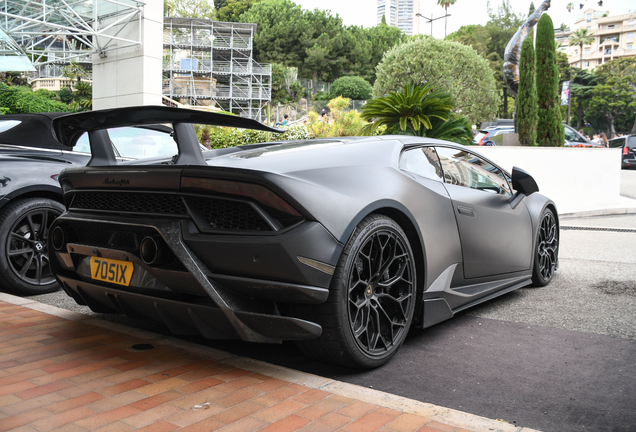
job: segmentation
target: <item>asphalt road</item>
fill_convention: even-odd
[[[452,319],[426,330],[413,329],[397,356],[386,366],[370,372],[360,372],[307,360],[291,342],[280,345],[251,344],[238,341],[207,341],[200,338],[190,338],[193,342],[300,370],[471,413],[549,432],[589,431],[628,432],[636,430],[636,373],[636,257],[635,251],[636,232],[561,230],[560,268],[551,284],[543,288],[523,288],[460,314]],[[582,225],[636,229],[636,214],[563,220],[562,225]],[[69,309],[92,314],[88,309],[77,305],[62,292],[31,298]],[[164,326],[145,320],[130,320],[124,317],[94,314],[103,318],[166,334]]]

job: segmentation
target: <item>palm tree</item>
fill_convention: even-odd
[[[445,36],[446,38],[447,32],[447,15],[448,7],[455,4],[457,0],[437,0],[437,4],[445,8]]]
[[[361,117],[365,120],[374,122],[364,126],[362,133],[371,134],[379,127],[383,125],[387,127],[387,133],[397,133],[420,136],[424,136],[425,130],[433,128],[433,119],[437,118],[443,121],[448,120],[451,116],[451,112],[455,107],[453,99],[446,91],[435,89],[429,83],[421,86],[414,86],[406,84],[402,92],[391,92],[386,96],[373,99],[363,106],[361,110]]]
[[[569,15],[569,20],[568,27],[571,28],[572,26],[571,17],[571,13],[574,8],[574,6],[572,2],[571,2],[566,5]]]
[[[569,42],[569,46],[574,46],[578,45],[580,50],[580,66],[581,70],[582,68],[583,45],[590,45],[594,40],[594,35],[592,35],[588,29],[581,29],[577,30],[571,34]]]

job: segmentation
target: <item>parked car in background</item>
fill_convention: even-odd
[[[476,134],[473,139],[474,143],[480,146],[487,145],[495,145],[492,139],[495,136],[508,133],[514,133],[514,127],[506,126],[502,126],[500,127],[495,127],[483,129]],[[490,143],[487,142],[490,141]]]
[[[59,287],[50,270],[48,254],[49,227],[64,210],[62,190],[58,182],[58,174],[65,168],[86,166],[92,157],[87,135],[83,134],[73,141],[62,144],[54,137],[51,120],[69,113],[36,113],[0,116],[0,289],[24,295],[31,295],[54,291]],[[148,126],[143,128],[127,127],[112,131],[111,138],[114,154],[119,162],[141,157],[169,157],[177,153],[177,146],[171,135],[172,129],[162,125]]]
[[[636,134],[631,134],[625,136],[614,138],[609,141],[609,148],[621,148],[621,169],[636,169]]]
[[[604,147],[603,145],[595,142],[588,139],[577,131],[572,127],[568,125],[564,124],[564,130],[565,140],[564,147],[589,147],[600,148]]]
[[[515,167],[510,174],[473,150],[454,143],[412,136],[352,137],[274,142],[200,152],[191,122],[279,132],[251,119],[162,107],[145,106],[77,114],[54,119],[55,134],[65,143],[81,132],[90,132],[91,147],[102,155],[105,162],[90,167],[66,169],[59,177],[68,211],[55,220],[50,233],[51,268],[68,295],[97,312],[121,313],[161,321],[175,334],[200,334],[209,339],[237,338],[261,344],[295,340],[304,353],[319,360],[366,369],[386,364],[402,345],[411,326],[425,328],[453,317],[457,312],[529,284],[548,285],[558,266],[559,228],[556,204],[538,193],[538,186],[529,174]],[[107,128],[157,122],[172,123],[180,153],[167,164],[150,166],[141,160],[119,165],[106,142]]]

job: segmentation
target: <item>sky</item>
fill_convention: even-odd
[[[331,11],[334,15],[338,13],[346,26],[353,25],[371,27],[377,24],[376,19],[377,0],[292,0],[304,9],[311,10],[317,8]],[[449,34],[464,25],[475,24],[484,24],[488,21],[487,6],[488,0],[457,0],[456,4],[449,7],[448,12],[451,16],[447,17],[448,32]],[[566,5],[571,2],[575,4],[576,9],[572,12],[573,17],[577,12],[579,3],[585,3],[585,0],[551,0],[551,7],[547,10],[556,28],[563,23],[570,24]],[[636,12],[636,0],[604,0],[603,8],[609,10],[611,15],[617,15],[629,12]],[[420,13],[425,16],[437,18],[444,15],[444,9],[437,5],[437,0],[420,0]],[[510,0],[510,4],[516,13],[527,15],[531,0]],[[433,21],[433,37],[444,38],[444,18]],[[431,25],[420,19],[420,31],[425,34],[430,34]],[[491,7],[496,11],[497,6],[501,4],[502,0],[490,0]],[[541,4],[542,0],[534,0],[535,7]],[[596,4],[596,2],[587,1]]]

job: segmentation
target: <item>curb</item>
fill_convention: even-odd
[[[632,214],[636,214],[636,208],[630,207],[625,207],[621,208],[601,209],[584,211],[565,213],[560,213],[559,216],[561,218],[580,218],[585,217],[604,216],[615,215]]]
[[[540,432],[534,429],[513,425],[501,420],[495,420],[484,417],[406,398],[352,384],[342,382],[244,357],[238,356],[213,348],[202,346],[173,337],[168,337],[143,330],[133,329],[123,325],[95,318],[75,312],[5,293],[0,293],[0,301],[35,310],[61,318],[118,332],[146,341],[182,350],[231,366],[247,370],[308,387],[321,390],[406,413],[427,417],[433,420],[478,432]]]

